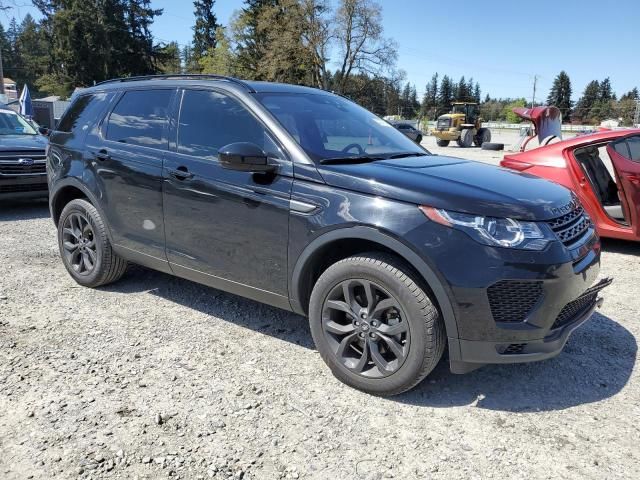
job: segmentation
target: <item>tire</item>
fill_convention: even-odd
[[[438,139],[437,142],[436,142],[439,147],[446,147],[449,145],[450,141],[448,140],[442,140]]]
[[[481,147],[483,150],[500,151],[504,150],[504,144],[500,143],[495,143],[485,142],[487,143],[483,143]]]
[[[468,148],[472,146],[473,142],[474,134],[474,130],[470,128],[464,129],[460,132],[460,135],[457,141],[459,147],[464,148]]]
[[[415,141],[417,144],[421,144],[423,138],[420,134],[416,139]]]
[[[474,142],[477,147],[480,147],[485,143],[491,142],[491,131],[487,128],[480,128],[477,134],[474,138]]]
[[[446,338],[444,325],[439,312],[414,276],[411,269],[400,259],[391,255],[373,252],[347,258],[332,265],[320,276],[312,291],[309,309],[309,318],[312,335],[319,353],[334,375],[342,382],[357,389],[376,395],[387,396],[396,395],[411,389],[423,380],[435,367],[443,355]],[[365,298],[375,298],[373,311],[369,310],[369,301]],[[369,285],[372,293],[369,297],[364,295],[365,285]],[[346,302],[345,290],[349,292],[352,302]]]
[[[93,288],[113,283],[121,278],[127,269],[127,262],[114,253],[107,232],[105,224],[96,208],[86,200],[76,199],[67,204],[62,211],[58,224],[58,241],[60,253],[64,265],[71,276],[78,284]]]

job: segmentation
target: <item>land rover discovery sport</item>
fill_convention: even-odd
[[[463,373],[485,364],[538,361],[559,354],[571,332],[588,319],[601,300],[597,295],[611,280],[594,284],[599,271],[600,241],[587,214],[567,189],[547,181],[484,164],[430,154],[380,118],[340,96],[310,88],[213,76],[165,76],[114,80],[80,92],[50,139],[48,170],[51,214],[57,227],[62,261],[76,283],[95,288],[120,279],[129,261],[308,316],[316,348],[335,375],[345,383],[373,394],[392,395],[411,389],[428,375],[440,360],[447,346],[451,371]]]

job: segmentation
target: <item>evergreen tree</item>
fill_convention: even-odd
[[[604,101],[608,101],[614,98],[611,85],[610,80],[607,76],[600,84],[600,87],[598,96],[598,100]]]
[[[608,119],[614,116],[614,110],[613,106],[614,100],[614,96],[609,78],[607,76],[600,84],[597,101],[594,104],[590,112],[591,120],[597,123]]]
[[[216,32],[219,26],[214,10],[215,0],[194,0],[194,6],[195,10],[194,13],[196,18],[194,27],[193,48],[193,55],[197,61],[202,57],[206,55],[208,51],[216,48]]]
[[[181,59],[181,52],[178,43],[175,41],[157,48],[156,53],[158,65],[158,72],[169,74],[182,72]]]
[[[386,113],[388,115],[401,115],[402,106],[401,103],[401,99],[400,78],[393,78],[388,80],[386,84],[384,89],[385,93]]]
[[[454,93],[453,88],[453,84],[448,76],[444,75],[442,78],[438,94],[437,108],[436,117],[441,115],[450,111],[453,99]]]
[[[151,74],[155,72],[157,67],[153,39],[150,29],[155,17],[161,15],[164,10],[151,8],[151,0],[128,0],[128,4],[125,13],[129,26],[129,37],[127,39],[131,49],[135,52],[135,56],[129,57],[129,62],[127,62],[127,69],[138,74]]]
[[[47,72],[37,83],[43,91],[68,94],[75,86],[88,86],[96,82],[115,77],[153,73],[157,71],[158,50],[154,45],[150,29],[155,17],[163,11],[151,8],[150,0],[38,0],[33,3],[39,8],[44,17],[41,23],[41,28],[46,39],[50,59],[48,63]]]
[[[47,42],[39,25],[29,13],[24,18],[20,25],[20,30],[15,49],[18,55],[18,67],[12,78],[21,86],[27,84],[33,89],[37,78],[45,73],[50,66]]]
[[[410,90],[410,94],[409,101],[411,109],[411,118],[415,118],[418,114],[420,107],[420,101],[419,103],[418,98],[417,91],[415,85],[412,85],[412,86]]]
[[[216,31],[216,46],[209,49],[206,55],[201,58],[199,62],[202,73],[206,73],[222,75],[235,75],[235,59],[232,53],[229,40],[226,35],[224,27],[218,27]]]
[[[280,0],[245,0],[245,5],[236,19],[233,27],[235,31],[235,41],[237,45],[238,57],[238,63],[245,75],[255,79],[262,80],[266,79],[259,69],[261,61],[264,57],[269,48],[269,44],[268,33],[260,19],[267,8],[278,7]]]
[[[459,81],[454,88],[455,92],[455,96],[454,101],[465,101],[469,98],[468,85],[463,75]]]
[[[547,100],[548,105],[552,105],[558,107],[562,113],[564,119],[569,119],[572,111],[573,103],[571,99],[572,91],[571,82],[569,76],[565,71],[561,71],[559,75],[555,79]]]
[[[480,104],[481,102],[481,91],[480,86],[478,82],[476,82],[474,87],[473,94],[473,99],[476,103]]]
[[[588,83],[582,95],[575,106],[574,119],[579,122],[589,121],[591,112],[596,102],[598,101],[600,93],[600,82],[596,80],[593,80]]]
[[[185,45],[182,50],[181,53],[182,70],[186,73],[194,73],[193,52],[191,45]]]
[[[473,78],[472,77],[468,80],[467,84],[466,91],[467,96],[465,101],[474,101],[474,89],[475,87]]]
[[[634,87],[632,90],[623,95],[620,99],[620,101],[627,100],[632,100],[636,101],[640,99],[640,94],[637,87]]]
[[[422,115],[428,118],[434,117],[437,103],[438,89],[438,73],[435,73],[432,78],[427,84],[425,88],[425,93],[423,97],[422,108],[421,106]]]
[[[9,24],[9,26],[6,32],[7,50],[3,52],[3,64],[5,76],[9,76],[10,75],[13,80],[17,76],[22,67],[20,60],[18,41],[20,30],[19,26],[15,18],[12,18]]]
[[[402,111],[401,116],[404,118],[411,118],[412,114],[411,101],[410,96],[411,98],[411,86],[409,82],[407,82],[404,87],[402,91],[401,98],[401,103]]]

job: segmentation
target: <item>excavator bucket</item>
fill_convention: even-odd
[[[553,138],[562,139],[562,134],[561,130],[562,124],[562,115],[560,109],[554,106],[542,106],[531,108],[514,108],[513,112],[520,117],[533,123],[534,127],[534,135],[538,135],[539,144],[543,145],[547,143]]]

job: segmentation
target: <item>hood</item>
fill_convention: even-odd
[[[0,135],[0,152],[3,151],[28,150],[41,151],[46,148],[48,142],[47,138],[40,135]]]
[[[558,208],[566,207],[573,199],[570,191],[559,185],[537,177],[477,162],[442,156],[425,156],[360,164],[320,165],[318,170],[328,184],[337,187],[415,204],[486,216],[505,217],[524,220],[547,220],[558,216]]]

